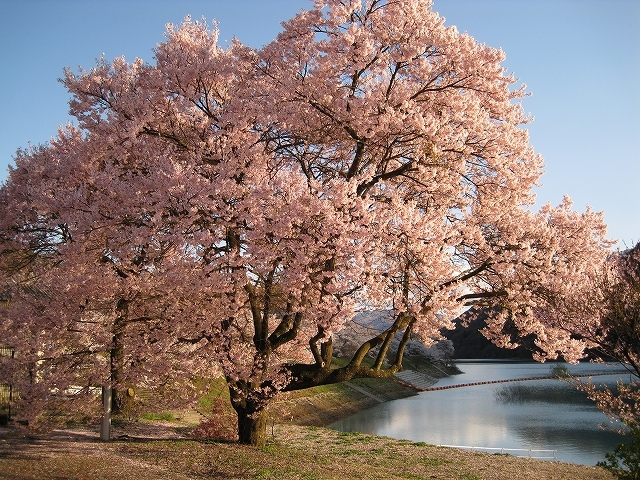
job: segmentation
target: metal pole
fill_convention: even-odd
[[[12,384],[8,387],[10,388],[9,399],[9,407],[8,415],[9,421],[11,418],[11,405],[13,400],[12,389]],[[11,358],[14,359],[15,357],[15,349],[13,348],[11,348]]]
[[[102,385],[103,414],[101,422],[100,435],[100,439],[103,441],[110,441],[111,419],[112,391],[112,386]]]

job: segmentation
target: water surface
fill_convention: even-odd
[[[517,449],[556,450],[557,461],[593,465],[605,459],[605,453],[613,450],[625,438],[599,426],[602,422],[615,428],[587,397],[562,381],[549,379],[492,384],[423,392],[416,396],[384,403],[335,423],[330,427],[342,431],[353,431],[441,445]],[[487,381],[548,376],[552,367],[558,364],[520,363],[516,362],[502,363],[470,361],[457,363],[463,374],[441,379],[436,386],[444,386]],[[576,366],[565,364],[571,374],[578,375],[589,373],[610,373],[621,369],[620,365],[603,365],[584,363]],[[612,384],[624,375],[618,373],[592,377],[595,384]],[[517,455],[527,452],[512,452]]]

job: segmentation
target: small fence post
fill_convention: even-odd
[[[111,432],[111,417],[112,395],[112,387],[107,385],[103,385],[102,388],[103,413],[101,422],[100,435],[100,439],[103,441],[109,441]]]
[[[11,420],[11,405],[13,401],[13,393],[12,384],[1,383],[0,386],[1,393],[0,394],[0,410],[3,412],[0,415],[0,421],[3,426]],[[9,357],[13,360],[15,357],[15,348],[8,346],[0,346],[0,355]],[[6,407],[6,416],[4,412]]]

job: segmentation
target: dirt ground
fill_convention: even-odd
[[[189,439],[189,428],[183,425],[160,423],[136,422],[114,426],[111,442],[100,442],[97,427],[56,430],[45,435],[26,435],[13,429],[0,429],[0,480],[113,480],[134,479],[138,480],[231,479],[402,479],[503,480],[534,479],[557,480],[612,480],[612,476],[603,469],[590,467],[468,452],[418,443],[360,434],[338,432],[324,428],[289,425],[275,425],[269,429],[269,442],[262,449],[225,442],[196,441]]]

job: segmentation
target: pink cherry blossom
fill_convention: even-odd
[[[31,417],[53,406],[51,393],[110,384],[121,392],[128,387],[180,391],[171,398],[184,404],[198,395],[190,380],[225,374],[237,413],[240,442],[258,444],[264,441],[264,408],[277,393],[364,376],[391,376],[401,368],[403,348],[413,334],[429,345],[437,340],[457,315],[473,304],[498,307],[484,334],[500,345],[514,347],[522,336],[535,335],[538,358],[578,359],[589,342],[571,335],[548,314],[549,299],[572,295],[606,256],[609,248],[602,213],[573,211],[568,198],[560,206],[531,210],[544,162],[528,143],[527,118],[519,102],[526,92],[501,65],[504,54],[446,26],[427,0],[351,2],[328,0],[288,21],[278,38],[258,52],[235,41],[226,49],[217,45],[218,30],[187,18],[181,26],[169,26],[163,43],[155,49],[155,63],[100,59],[90,71],[64,72],[77,127],[67,126],[48,145],[19,152],[7,183],[1,188],[2,279],[10,296],[0,338],[19,352],[4,374],[32,404]],[[332,337],[361,310],[386,309],[392,313],[386,330],[363,344],[345,367],[332,366]],[[388,351],[395,336],[403,337],[397,352]],[[376,351],[372,367],[362,359]],[[76,395],[90,406],[92,394]]]

